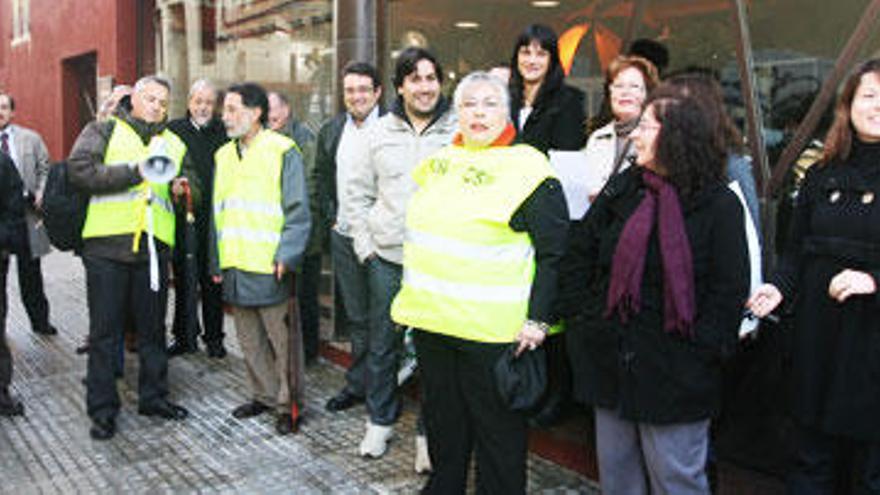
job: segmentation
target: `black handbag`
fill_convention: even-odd
[[[539,347],[534,350],[527,350],[517,357],[515,353],[519,344],[515,343],[505,349],[495,364],[494,371],[497,389],[505,405],[512,411],[526,411],[533,407],[543,396],[547,383],[546,357],[543,347]]]

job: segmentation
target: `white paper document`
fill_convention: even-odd
[[[586,155],[581,151],[565,151],[549,150],[550,165],[555,170],[562,185],[567,202],[570,219],[579,221],[585,214],[589,207],[589,186],[600,180],[598,171],[593,167],[589,167],[586,162]]]

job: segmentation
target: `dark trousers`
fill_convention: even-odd
[[[8,254],[4,252],[0,252],[0,395],[3,395],[7,390],[11,382],[12,374],[12,357],[6,341],[7,295],[6,290],[7,275],[9,260]]]
[[[172,331],[175,342],[194,346],[200,333],[203,341],[209,347],[222,347],[225,335],[223,331],[223,319],[222,284],[217,284],[212,281],[208,268],[208,261],[206,245],[207,241],[206,234],[198,233],[199,243],[197,252],[198,274],[197,287],[189,287],[190,282],[186,276],[185,265],[186,250],[182,228],[177,228],[177,233],[172,261],[172,266],[175,282],[175,304]],[[186,323],[187,312],[185,295],[190,290],[199,291],[201,302],[202,326],[196,324],[193,335],[189,335]],[[186,221],[182,216],[178,216],[178,222]]]
[[[114,378],[120,345],[126,321],[126,312],[131,311],[138,342],[139,372],[139,406],[149,407],[165,400],[168,394],[166,340],[161,318],[164,313],[163,308],[167,301],[167,275],[165,270],[159,270],[160,289],[157,293],[150,289],[148,263],[123,263],[103,258],[84,256],[90,324],[89,331],[89,349],[86,380],[87,391],[86,398],[87,411],[90,418],[104,420],[113,418],[117,415],[120,405]],[[160,267],[168,265],[164,255],[160,255]]]
[[[818,430],[801,426],[798,430],[795,462],[787,481],[787,492],[792,495],[856,495],[880,494],[880,443],[859,442],[855,440],[827,434]]]
[[[414,338],[423,389],[423,409],[433,471],[423,491],[430,494],[464,494],[472,450],[476,452],[476,492],[482,494],[525,494],[526,482],[527,431],[525,416],[507,409],[498,393],[494,376],[494,365],[507,345],[474,342],[424,331],[414,331]]]
[[[391,304],[400,288],[403,266],[375,256],[365,262],[367,268],[369,301],[369,332],[367,344],[366,367],[367,374],[366,389],[366,405],[372,424],[386,426],[394,424],[401,411],[401,402],[397,392],[397,374],[402,345],[402,332],[398,332],[395,323],[391,320],[390,313]]]
[[[45,331],[49,325],[49,306],[44,289],[40,258],[31,256],[30,250],[16,256],[19,286],[21,298],[34,331]]]
[[[369,338],[369,307],[368,276],[366,267],[358,261],[353,249],[352,238],[342,235],[335,231],[331,231],[331,251],[333,267],[336,283],[336,294],[341,296],[347,327],[347,334],[351,341],[351,350],[352,362],[346,373],[346,388],[349,393],[365,398],[367,373],[366,367]]]
[[[296,288],[299,305],[301,326],[305,358],[309,361],[317,357],[319,349],[319,331],[320,319],[319,290],[321,275],[321,266],[322,258],[320,253],[305,256],[303,260],[302,271],[296,278]]]

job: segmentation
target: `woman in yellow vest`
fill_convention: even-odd
[[[552,322],[557,280],[557,265],[565,247],[567,231],[567,208],[561,187],[543,154],[528,145],[510,146],[516,133],[508,118],[508,92],[503,82],[483,72],[475,72],[461,80],[454,97],[460,130],[453,143],[425,160],[412,172],[419,188],[408,204],[402,287],[392,306],[391,315],[397,323],[415,328],[414,339],[424,387],[424,412],[433,472],[424,490],[428,493],[464,493],[471,452],[476,450],[478,492],[513,494],[526,491],[526,416],[508,409],[497,390],[493,367],[506,348],[517,341],[519,353],[540,347]]]

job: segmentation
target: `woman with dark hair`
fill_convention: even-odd
[[[649,93],[658,83],[657,71],[654,65],[646,59],[636,56],[619,56],[610,63],[605,76],[605,90],[608,97],[612,118],[610,122],[591,133],[584,150],[586,166],[597,171],[589,176],[594,177],[594,182],[586,185],[588,193],[592,199],[597,195],[610,176],[627,168],[634,153],[628,136],[635,126],[642,112],[645,101]]]
[[[584,94],[579,90],[564,84],[565,75],[559,59],[557,34],[550,28],[544,25],[534,24],[527,27],[518,37],[509,64],[512,69],[509,83],[510,97],[510,117],[517,131],[516,142],[530,145],[546,154],[551,150],[576,151],[585,145],[585,111]],[[570,386],[570,378],[563,338],[555,330],[546,343],[548,370],[548,385],[546,395],[533,411],[531,422],[534,426],[548,427],[557,422],[564,408]]]
[[[574,372],[574,397],[595,407],[595,424],[600,480],[604,494],[674,493],[679,494],[709,494],[705,469],[710,418],[719,411],[722,357],[735,347],[742,308],[749,287],[747,247],[743,226],[743,210],[735,194],[726,187],[724,168],[726,151],[700,103],[661,86],[648,100],[645,111],[631,135],[636,153],[636,165],[612,177],[584,218],[572,228],[562,283],[563,311],[569,322],[567,343]]]
[[[880,58],[864,62],[846,81],[836,104],[834,121],[826,137],[824,161],[809,169],[799,192],[793,215],[789,242],[769,283],[757,288],[747,305],[759,318],[771,313],[785,300],[794,300],[795,329],[792,349],[793,413],[799,429],[795,464],[789,479],[790,493],[880,493],[880,307],[876,290],[880,272]],[[854,468],[857,473],[857,486],[851,486]]]
[[[717,77],[710,72],[701,70],[671,75],[665,82],[670,86],[680,88],[683,96],[695,98],[699,101],[704,102],[704,110],[709,113],[709,121],[715,123],[718,127],[717,135],[724,141],[720,145],[728,151],[726,171],[729,180],[738,183],[742,191],[750,215],[756,226],[756,230],[760,233],[760,207],[750,158],[744,155],[743,137],[725,110],[721,86],[718,82]]]
[[[564,84],[565,75],[559,60],[557,34],[550,28],[536,23],[527,27],[518,37],[512,55],[510,65],[512,69],[509,85],[511,98],[510,105],[510,116],[517,130],[517,142],[529,144],[546,154],[550,150],[577,150],[583,148],[585,141],[585,111],[584,94],[579,90]]]

